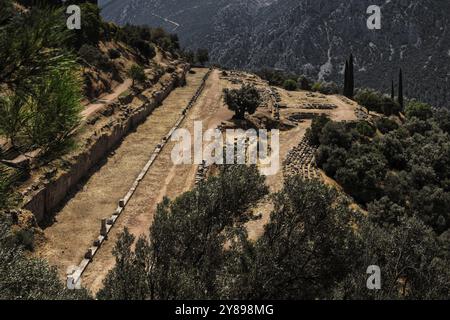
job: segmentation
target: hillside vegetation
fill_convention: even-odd
[[[21,198],[16,192],[17,186],[29,178],[32,160],[34,170],[38,170],[53,159],[57,159],[77,146],[76,136],[82,126],[82,112],[87,101],[110,91],[113,86],[123,82],[127,77],[132,64],[142,69],[146,66],[159,67],[151,60],[159,54],[175,60],[178,56],[178,41],[176,36],[171,35],[160,29],[127,26],[122,28],[102,20],[98,6],[88,3],[81,4],[83,18],[81,30],[69,30],[66,25],[65,7],[42,2],[38,5],[28,6],[31,1],[0,0],[0,221],[0,299],[68,299],[89,297],[85,290],[77,291],[68,291],[60,280],[55,268],[48,266],[44,260],[29,257],[28,250],[33,250],[35,226],[34,217],[20,214],[14,208],[21,203]]]
[[[113,86],[123,82],[129,75],[129,69],[134,65],[144,66],[150,63],[160,49],[164,55],[171,55],[171,59],[176,59],[179,47],[177,37],[169,34],[160,29],[126,26],[122,28],[103,21],[98,6],[88,3],[81,4],[83,17],[81,30],[68,30],[63,6],[41,6],[25,7],[9,0],[2,0],[2,8],[0,20],[0,161],[0,172],[1,176],[0,189],[4,195],[15,180],[26,179],[29,169],[28,161],[23,161],[18,164],[11,161],[20,154],[38,161],[47,162],[61,155],[74,146],[73,138],[79,127],[83,105],[87,101],[111,91]],[[6,196],[0,196],[0,202],[5,204]]]
[[[352,210],[345,196],[319,182],[304,181],[299,177],[288,178],[281,191],[273,195],[274,209],[261,237],[255,242],[249,240],[244,224],[256,217],[248,212],[267,192],[263,179],[253,167],[224,167],[219,175],[172,201],[165,199],[158,207],[154,223],[150,229],[150,241],[141,237],[133,250],[134,238],[126,229],[117,242],[113,252],[116,258],[116,266],[110,272],[97,298],[104,299],[359,299],[439,299],[450,296],[448,238],[439,238],[417,215],[399,216],[395,224],[386,225]],[[366,290],[366,268],[370,265],[377,265],[382,269],[383,285],[381,290]]]

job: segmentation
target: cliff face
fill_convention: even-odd
[[[354,55],[357,85],[389,91],[391,78],[396,80],[399,66],[404,69],[407,95],[425,100],[439,106],[448,106],[450,81],[450,2],[446,0],[374,0],[191,0],[128,0],[112,2],[103,9],[104,18],[120,23],[148,24],[152,26],[162,26],[179,34],[183,45],[190,48],[204,47],[208,48],[214,61],[229,67],[256,69],[263,67],[273,67],[305,74],[315,78],[342,82],[343,61],[352,51]],[[368,30],[366,23],[368,5],[380,5],[382,14],[382,30]]]

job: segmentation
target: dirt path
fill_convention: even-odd
[[[163,104],[152,113],[146,121],[137,128],[135,132],[129,134],[115,152],[111,154],[105,162],[88,180],[81,189],[66,204],[55,217],[56,221],[44,230],[44,240],[36,249],[37,254],[48,260],[51,265],[56,265],[62,278],[69,267],[76,265],[81,261],[85,251],[99,234],[101,219],[110,216],[114,211],[119,200],[125,195],[156,146],[168,132],[179,117],[182,110],[187,104],[199,86],[202,78],[207,71],[206,69],[197,69],[197,74],[187,74],[187,86],[176,89],[167,97]],[[114,242],[113,235],[110,242]]]
[[[330,102],[335,104],[338,108],[332,111],[331,114],[331,119],[334,121],[344,121],[357,120],[355,110],[358,105],[357,103],[348,99],[345,100],[348,102],[344,102],[340,96],[333,95],[328,97],[328,98]]]
[[[94,293],[99,290],[108,271],[114,266],[115,260],[111,253],[118,236],[125,226],[130,232],[136,236],[143,235],[148,235],[150,226],[153,220],[157,205],[165,196],[173,198],[191,189],[194,184],[197,165],[173,165],[171,158],[171,153],[175,142],[168,142],[163,150],[153,164],[146,176],[141,182],[136,192],[119,218],[111,232],[108,241],[104,243],[92,262],[82,276],[82,283]],[[204,130],[215,127],[222,121],[233,116],[221,103],[222,85],[218,77],[219,72],[215,69],[210,76],[202,94],[180,127],[187,129],[193,134],[194,121],[203,120]]]
[[[126,79],[125,81],[118,85],[113,89],[111,93],[108,93],[94,100],[95,102],[90,103],[86,105],[82,113],[83,118],[88,118],[88,117],[108,104],[116,100],[120,95],[131,87],[132,83],[132,79]]]

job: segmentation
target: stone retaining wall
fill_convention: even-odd
[[[211,68],[203,78],[201,84],[188,104],[183,110],[178,120],[168,133],[157,146],[151,155],[147,163],[143,168],[124,198],[120,200],[116,211],[108,218],[102,220],[100,227],[100,235],[93,241],[93,245],[89,248],[87,250],[84,257],[76,269],[72,273],[67,275],[67,287],[70,289],[75,289],[80,282],[81,276],[107,237],[110,231],[119,217],[125,209],[130,200],[137,189],[140,183],[148,172],[152,165],[167,143],[170,139],[175,130],[179,127],[187,115],[187,111],[194,105],[204,89],[206,81],[212,71]]]
[[[317,148],[310,145],[305,137],[300,141],[299,145],[291,149],[286,157],[283,163],[283,174],[285,178],[292,176],[299,175],[306,179],[320,179],[321,175],[315,163],[315,155]]]
[[[33,185],[24,196],[25,199],[23,208],[31,211],[35,215],[37,223],[41,222],[54,212],[64,201],[68,195],[77,185],[81,180],[90,174],[90,170],[115,149],[123,138],[137,126],[145,120],[162,102],[171,92],[177,86],[185,83],[186,74],[189,69],[189,65],[186,65],[181,72],[173,75],[169,83],[165,86],[163,90],[154,94],[152,99],[144,103],[139,107],[125,110],[124,115],[121,119],[110,122],[92,135],[88,140],[82,152],[72,158],[68,164],[69,169],[59,174],[58,176],[48,180],[41,178],[40,181]]]

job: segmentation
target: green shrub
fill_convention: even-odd
[[[220,285],[218,279],[222,273],[223,262],[230,257],[230,253],[226,248],[226,243],[233,243],[246,234],[242,227],[244,223],[254,218],[249,210],[269,192],[256,166],[221,166],[219,175],[215,176],[196,186],[194,190],[184,193],[172,201],[166,198],[158,206],[150,232],[150,242],[145,238],[140,238],[133,247],[134,237],[125,229],[116,244],[113,253],[116,258],[115,266],[108,274],[104,281],[104,285],[97,295],[98,299],[129,299],[133,300],[140,299],[204,299],[218,298]]]
[[[339,92],[339,87],[333,82],[317,82],[311,87],[312,91],[317,92],[328,95],[333,94],[338,94]]]
[[[405,111],[406,117],[410,118],[415,117],[421,120],[426,120],[432,117],[433,116],[432,107],[428,104],[420,102],[415,100],[410,100],[412,101],[409,101],[405,109]]]
[[[151,59],[155,57],[156,53],[156,49],[152,43],[154,43],[160,46],[165,50],[174,53],[178,45],[173,43],[171,38],[164,30],[159,28],[155,29],[150,28],[145,26],[135,26],[127,24],[119,29],[118,30],[115,36],[117,41],[121,41],[133,48],[134,48],[147,59]]]
[[[389,116],[394,115],[398,115],[401,110],[401,108],[400,104],[396,101],[391,99],[391,98],[384,95],[381,101],[381,111],[384,115]]]
[[[144,40],[138,39],[140,40],[136,40],[133,44],[138,50],[142,55],[148,59],[151,59],[155,57],[156,56],[156,52],[154,46],[148,42]]]
[[[372,89],[359,89],[354,96],[354,100],[358,102],[361,105],[367,108],[368,110],[383,114],[387,116],[398,114],[400,112],[401,108],[397,101],[393,100],[389,97],[379,92]]]
[[[187,62],[192,65],[193,64],[195,63],[195,53],[193,51],[187,50],[188,51],[184,51],[182,55],[186,62]]]
[[[132,67],[128,70],[128,74],[132,80],[133,81],[132,86],[134,87],[136,82],[142,83],[146,81],[147,78],[145,72],[144,68],[142,66],[134,64],[134,65],[130,66]]]
[[[382,103],[381,102],[381,98],[382,98],[380,93],[374,90],[370,89],[361,89],[356,92],[354,99],[357,103],[365,107],[369,110],[380,113],[382,112],[381,107]]]
[[[293,91],[297,90],[297,83],[296,81],[292,79],[287,79],[289,80],[285,80],[283,84],[283,88],[289,91]]]
[[[311,86],[310,82],[308,78],[304,76],[300,76],[297,82],[298,82],[300,89],[308,91],[311,90]]]
[[[393,120],[390,119],[386,117],[382,117],[376,121],[376,125],[378,129],[381,133],[385,134],[398,128],[398,124]]]
[[[275,86],[282,86],[285,80],[289,79],[288,78],[282,71],[270,69],[260,69],[256,74],[261,78],[269,82],[270,85]]]
[[[20,136],[21,131],[26,124],[28,117],[28,112],[25,107],[24,97],[22,97],[16,94],[6,95],[4,97],[0,96],[0,134],[1,134],[8,138],[13,145],[16,146],[18,141],[17,140]]]
[[[0,216],[0,255],[2,258],[0,260],[0,300],[56,300],[79,299],[89,299],[90,297],[85,289],[79,290],[68,290],[63,282],[60,281],[57,271],[55,267],[51,267],[43,260],[27,256],[23,247],[18,242],[16,236],[11,230],[12,224],[12,220],[10,216],[2,213]],[[28,242],[31,236],[27,234]]]
[[[368,137],[372,137],[374,136],[376,132],[376,128],[366,121],[361,121],[357,123],[356,128],[357,132],[362,135]]]
[[[111,70],[112,66],[108,57],[108,56],[104,55],[97,47],[87,44],[83,44],[85,45],[82,45],[78,52],[78,56],[90,65],[99,68],[99,69],[108,71]]]
[[[81,29],[72,31],[76,34],[75,35],[74,40],[76,49],[86,44],[97,45],[100,40],[100,38],[102,31],[102,27],[103,23],[100,16],[100,10],[97,5],[89,3],[84,3],[80,5],[82,18],[81,19]]]
[[[78,69],[74,56],[68,52],[64,45],[69,41],[70,34],[61,18],[63,10],[33,7],[31,9],[20,13],[4,27],[0,28],[0,132],[11,140],[14,146],[25,152],[39,148],[45,153],[55,147],[63,145],[63,141],[69,141],[69,134],[74,128],[78,122],[78,116],[80,109],[80,92],[81,84],[73,71]]]
[[[321,90],[322,84],[319,82],[315,82],[312,87],[312,91],[316,92],[320,92]]]
[[[9,198],[9,190],[11,182],[6,170],[6,168],[5,170],[1,164],[0,166],[0,207],[3,208],[7,207],[7,203]]]
[[[82,88],[80,76],[72,71],[60,71],[54,73],[52,77],[41,83],[37,87],[38,98],[30,100],[27,104],[30,115],[27,125],[24,129],[33,144],[38,146],[42,146],[46,149],[60,148],[61,145],[69,142],[71,134],[78,125],[80,121],[80,115],[82,108],[81,101],[82,97],[81,90]]]
[[[109,58],[115,60],[113,59],[117,59],[121,57],[121,54],[119,50],[112,48],[108,50],[108,54]]]
[[[24,247],[25,249],[30,251],[34,250],[34,230],[24,229],[20,229],[14,233],[14,235],[18,243]]]
[[[322,133],[322,130],[325,126],[330,120],[328,116],[324,114],[321,114],[321,115],[314,117],[312,121],[311,127],[307,129],[306,133],[306,137],[311,145],[319,145],[320,141],[319,139]]]

